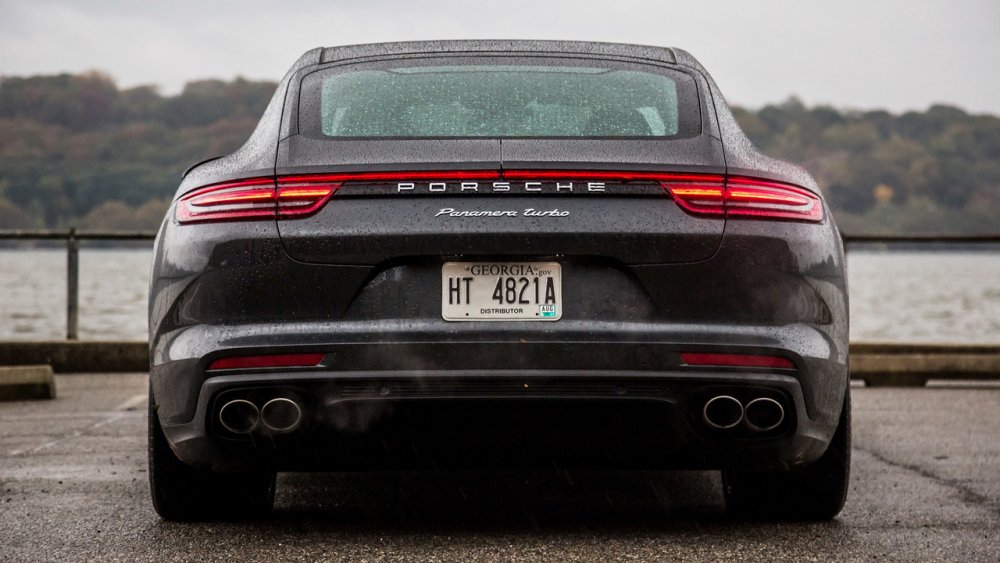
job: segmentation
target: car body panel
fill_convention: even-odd
[[[343,469],[428,463],[428,459],[360,459],[362,437],[388,439],[382,431],[393,427],[400,438],[418,440],[399,420],[419,412],[441,424],[429,435],[457,452],[477,434],[460,420],[483,411],[555,429],[574,420],[609,421],[590,430],[629,448],[657,455],[629,459],[613,444],[614,455],[571,457],[574,461],[634,467],[795,467],[819,458],[836,429],[847,388],[847,294],[843,246],[828,208],[821,223],[693,216],[654,184],[641,193],[400,195],[391,182],[378,186],[347,182],[318,212],[305,218],[180,224],[174,216],[175,200],[205,185],[229,180],[292,174],[427,170],[508,172],[517,170],[674,172],[756,177],[790,184],[820,193],[804,169],[761,155],[740,130],[713,80],[690,55],[678,49],[594,43],[519,41],[457,41],[367,45],[309,50],[287,73],[249,141],[234,154],[196,166],[185,176],[156,240],[150,291],[150,381],[156,412],[173,451],[187,464],[220,470],[238,470],[262,464],[281,469]],[[703,132],[695,137],[670,141],[627,139],[444,139],[318,140],[300,134],[296,117],[302,77],[324,68],[397,58],[481,55],[609,60],[665,66],[690,72],[698,82]],[[448,322],[441,318],[441,265],[448,261],[559,261],[563,274],[563,315],[557,322]],[[251,440],[220,433],[217,422],[220,397],[287,389],[308,404],[307,422],[300,433]],[[724,436],[707,430],[696,410],[711,389],[741,395],[768,393],[787,402],[789,421],[772,434]],[[301,368],[210,369],[213,361],[238,355],[321,353],[322,364]],[[687,365],[682,353],[754,354],[782,358],[792,367],[751,368]],[[441,216],[442,209],[558,209],[568,216],[474,218]],[[523,426],[517,431],[527,439],[555,436]],[[641,446],[633,437],[663,438]]]

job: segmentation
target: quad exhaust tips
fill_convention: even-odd
[[[751,401],[746,405],[744,414],[747,425],[750,429],[759,432],[764,432],[772,430],[776,428],[783,422],[785,415],[784,409],[780,403],[771,398],[761,397]]]
[[[294,401],[287,398],[280,397],[269,400],[261,409],[261,419],[265,427],[270,430],[276,432],[290,432],[299,426],[302,416],[302,408]]]
[[[735,428],[744,422],[751,431],[758,432],[766,432],[778,428],[785,419],[785,410],[779,402],[771,398],[761,397],[752,400],[744,406],[737,398],[727,395],[719,395],[709,399],[705,404],[702,411],[703,419],[710,428],[717,430],[727,430]]]
[[[284,397],[278,397],[269,400],[259,409],[253,402],[243,399],[236,399],[226,402],[219,410],[218,417],[223,428],[232,433],[242,435],[249,434],[261,426],[272,433],[284,433],[293,431],[299,426],[302,420],[302,407],[297,401]]]
[[[721,430],[733,428],[740,424],[744,417],[744,409],[739,400],[727,395],[721,395],[712,398],[707,401],[703,409],[703,417],[706,423],[712,428]]]
[[[247,434],[253,431],[258,425],[260,418],[260,412],[256,405],[247,400],[239,399],[228,401],[223,405],[219,412],[219,421],[225,429],[235,434]]]

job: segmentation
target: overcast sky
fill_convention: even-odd
[[[110,73],[121,85],[158,84],[164,93],[175,93],[191,79],[244,77],[277,80],[300,54],[311,47],[398,40],[480,38],[572,39],[627,42],[680,47],[690,51],[710,70],[731,103],[756,107],[796,95],[809,104],[827,103],[843,108],[924,109],[933,103],[948,103],[975,112],[1000,113],[1000,0],[770,0],[702,1],[564,0],[546,1],[495,0],[490,2],[373,0],[346,1],[240,0],[170,0],[149,3],[103,0],[0,0],[0,75],[23,75],[97,69]]]

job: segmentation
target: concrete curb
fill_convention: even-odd
[[[919,386],[925,384],[928,379],[1000,379],[1000,354],[967,353],[963,354],[955,353],[922,354],[910,353],[899,354],[883,353],[863,354],[859,353],[851,356],[850,360],[852,376],[863,379],[870,386],[889,385],[893,386],[908,385]]]
[[[0,341],[0,365],[49,365],[56,373],[89,372],[141,372],[149,370],[148,347],[147,342],[137,341]]]
[[[30,365],[28,366],[18,366],[0,367],[0,401],[9,401],[43,399],[55,399],[56,393],[54,374],[50,365]]]
[[[875,387],[924,386],[929,379],[946,380],[987,380],[1000,379],[1000,345],[980,344],[901,343],[891,342],[860,342],[850,344],[850,366],[852,378],[864,380],[867,386]]]

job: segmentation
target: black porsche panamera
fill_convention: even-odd
[[[845,503],[850,461],[847,293],[841,239],[814,180],[801,168],[764,156],[747,140],[710,76],[688,53],[677,49],[594,43],[518,41],[454,41],[382,44],[316,49],[305,53],[286,74],[249,141],[231,155],[197,164],[186,173],[157,237],[150,294],[150,479],[155,509],[168,520],[240,516],[271,510],[277,471],[474,468],[721,468],[727,505],[736,514],[805,519],[833,518]]]

